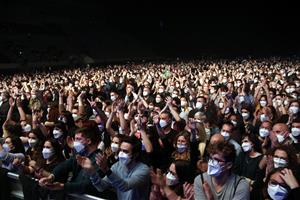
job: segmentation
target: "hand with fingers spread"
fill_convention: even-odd
[[[91,97],[91,100],[87,99],[87,100],[89,103],[91,107],[91,108],[95,108],[96,106],[96,101],[93,100],[93,97]]]
[[[77,155],[76,158],[77,163],[85,170],[90,173],[94,173],[95,171],[95,169],[93,165],[91,160],[88,157]]]

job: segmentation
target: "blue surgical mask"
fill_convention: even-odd
[[[218,161],[211,159],[208,162],[208,168],[207,173],[208,175],[216,177],[220,175],[223,171],[223,167],[221,167],[221,166],[218,162]]]
[[[48,159],[52,156],[54,155],[54,151],[48,148],[43,148],[42,152],[43,156],[43,158],[47,160]]]
[[[10,148],[8,144],[4,143],[2,146],[4,151],[6,152],[10,152],[11,149]]]
[[[78,141],[75,141],[74,144],[74,148],[78,154],[82,154],[83,153],[85,149],[85,145]]]
[[[177,144],[177,151],[180,153],[182,153],[186,151],[187,147],[185,144]]]

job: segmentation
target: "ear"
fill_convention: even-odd
[[[228,170],[232,169],[233,167],[233,163],[231,162],[229,162],[225,165],[227,165],[226,168]]]
[[[92,144],[91,139],[87,139],[87,144],[90,145]]]

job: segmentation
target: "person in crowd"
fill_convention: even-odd
[[[265,198],[269,198],[273,200],[295,200],[299,198],[300,193],[300,189],[298,180],[294,177],[293,171],[288,168],[284,168],[280,167],[282,168],[276,168],[271,171],[268,176],[266,180],[264,190],[264,194]]]
[[[232,172],[234,162],[236,155],[234,146],[225,141],[217,144],[209,145],[208,150],[210,157],[208,165],[207,173],[201,174],[196,177],[194,181],[194,185],[195,199],[250,199],[250,190],[249,183],[245,179],[240,177]]]
[[[88,157],[80,157],[78,161],[82,168],[90,173],[90,179],[92,183],[97,190],[101,192],[110,187],[113,187],[116,191],[118,199],[149,199],[150,179],[150,168],[146,165],[140,162],[141,148],[141,144],[136,137],[132,136],[127,136],[122,139],[118,156],[119,160],[109,168],[107,162],[106,156],[102,154],[97,154],[96,161],[99,170],[96,170],[97,168]]]
[[[150,197],[151,200],[159,200],[165,198],[169,199],[169,200],[181,198],[181,199],[194,200],[193,183],[195,177],[194,172],[191,165],[189,161],[183,160],[178,159],[171,164],[167,173],[164,176],[160,169],[156,169],[156,173],[153,169],[151,172],[151,177],[152,185]]]

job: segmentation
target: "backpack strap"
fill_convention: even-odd
[[[239,179],[237,182],[237,177],[235,177],[235,186],[232,198],[234,197],[238,186],[240,182],[240,181],[244,179],[243,177],[239,177]]]

